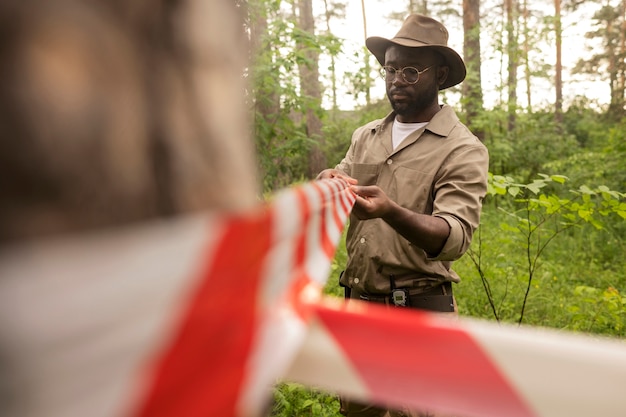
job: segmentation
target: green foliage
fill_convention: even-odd
[[[573,186],[579,187],[584,184],[601,183],[612,189],[623,189],[626,182],[626,170],[624,170],[624,162],[626,158],[626,118],[619,123],[611,124],[604,121],[602,116],[588,110],[576,111],[569,121],[567,117],[565,123],[575,133],[583,148],[577,153],[544,164],[545,169],[563,173],[568,176]]]
[[[517,115],[515,131],[507,131],[507,113],[503,110],[494,110],[481,113],[472,124],[485,133],[485,143],[488,147],[490,152],[490,168],[493,173],[505,175],[514,175],[526,181],[532,178],[545,169],[545,165],[553,161],[560,160],[579,152],[580,146],[575,135],[564,130],[555,122],[553,113],[547,112],[525,113]]]
[[[250,100],[254,118],[254,135],[256,142],[258,159],[263,177],[264,191],[273,190],[285,187],[306,177],[309,151],[317,144],[317,139],[307,133],[306,115],[312,112],[322,118],[326,115],[319,101],[313,97],[307,97],[301,94],[299,71],[300,66],[310,66],[312,62],[309,54],[311,50],[333,56],[340,52],[340,41],[331,34],[314,35],[299,29],[294,17],[281,8],[281,1],[257,1],[249,3],[260,7],[250,7],[249,26],[263,28],[262,34],[255,40],[256,46],[249,75],[251,82]]]
[[[529,182],[541,172],[557,172],[568,177],[571,187],[579,187],[585,184],[603,184],[612,189],[623,190],[626,183],[626,172],[623,168],[623,164],[626,159],[626,119],[614,123],[591,102],[581,98],[574,103],[564,114],[563,125],[555,124],[553,113],[547,111],[518,115],[515,131],[507,131],[506,112],[497,109],[480,113],[472,123],[485,134],[485,141],[490,153],[490,170],[494,174],[519,178],[521,182]]]
[[[568,307],[568,311],[571,315],[571,323],[568,327],[572,330],[601,333],[616,334],[624,334],[626,327],[626,296],[622,295],[616,288],[610,286],[605,289],[601,289],[584,285],[575,286],[573,293],[579,302]]]
[[[372,68],[378,69],[377,63],[373,68],[371,63],[373,59],[365,46],[360,51],[353,54],[350,58],[352,70],[347,73],[346,76],[350,85],[352,86],[350,94],[354,96],[355,101],[362,96],[367,96],[369,90],[373,79],[372,72]]]
[[[370,105],[353,112],[337,111],[331,111],[324,120],[324,125],[323,129],[326,140],[324,150],[329,166],[333,167],[343,159],[350,144],[351,138],[355,129],[364,124],[370,121],[384,117],[390,110],[389,103],[385,100],[375,102]]]
[[[327,394],[295,383],[281,383],[274,392],[274,396],[272,408],[271,416],[276,417],[303,417],[307,416],[316,417],[339,417],[339,402],[336,396]]]
[[[326,285],[324,289],[324,294],[335,296],[341,298],[345,297],[343,288],[338,285],[341,272],[344,270],[347,262],[347,255],[345,243],[345,231],[339,243],[331,265],[331,271]]]
[[[515,320],[522,324],[532,288],[539,288],[538,279],[539,272],[550,245],[554,245],[557,239],[571,231],[572,236],[586,225],[590,225],[598,231],[615,230],[611,225],[626,220],[626,194],[611,190],[605,186],[594,187],[582,186],[575,190],[562,191],[568,179],[560,175],[542,175],[527,184],[515,182],[512,178],[490,174],[488,194],[491,198],[501,197],[496,213],[485,213],[478,235],[467,254],[473,265],[482,284],[489,310],[496,320]],[[495,215],[500,220],[495,231],[486,230],[485,223],[493,225],[489,218]],[[517,247],[517,252],[514,256],[501,252],[501,247]],[[609,232],[611,236],[623,246],[624,236]],[[495,290],[494,281],[504,281],[505,285]],[[497,215],[503,213],[504,217]],[[484,315],[484,310],[479,315]]]

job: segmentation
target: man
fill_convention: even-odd
[[[347,298],[441,312],[456,312],[456,307],[450,283],[459,282],[459,277],[450,267],[469,247],[473,233],[478,226],[482,200],[487,188],[488,154],[486,147],[460,122],[451,107],[439,104],[438,91],[457,85],[465,79],[466,71],[462,58],[452,49],[447,46],[448,32],[440,22],[422,15],[409,15],[394,38],[369,37],[365,44],[383,66],[387,95],[393,110],[383,119],[371,122],[355,130],[348,153],[336,168],[322,171],[317,178],[345,177],[358,197],[351,216],[347,237],[348,263],[339,283],[346,288]],[[348,416],[383,416],[389,410],[342,400],[342,413]],[[402,412],[390,410],[391,415],[408,415]]]

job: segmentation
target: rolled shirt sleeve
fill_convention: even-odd
[[[450,233],[443,248],[437,256],[427,258],[431,260],[455,260],[464,254],[471,244],[473,233],[479,225],[483,198],[486,194],[487,185],[488,159],[487,149],[483,146],[474,146],[463,150],[453,157],[442,169],[441,177],[436,186],[433,211],[433,215],[444,219],[450,225]]]

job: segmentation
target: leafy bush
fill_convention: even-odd
[[[485,213],[479,232],[467,254],[479,277],[494,320],[514,320],[521,324],[524,319],[531,291],[539,287],[549,247],[558,239],[565,238],[583,225],[590,224],[601,234],[609,223],[626,220],[626,204],[623,200],[625,195],[602,186],[592,189],[586,186],[565,193],[561,190],[551,191],[549,186],[565,186],[566,178],[559,175],[543,175],[527,184],[515,182],[511,177],[495,176],[490,174],[488,192],[490,196],[510,197],[508,204],[497,207],[496,213]],[[499,222],[498,226],[485,234],[485,222],[495,217]],[[501,292],[496,292],[495,282],[503,280],[505,285],[497,287]],[[517,250],[510,253],[502,252],[502,248],[512,248]],[[623,238],[612,236],[622,242]],[[554,271],[549,276],[557,276]]]
[[[291,383],[281,383],[274,391],[274,395],[271,413],[272,417],[303,417],[307,416],[316,417],[340,417],[339,410],[339,401],[337,396],[327,394],[317,390],[305,387],[299,384]]]

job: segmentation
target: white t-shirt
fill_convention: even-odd
[[[403,140],[412,133],[428,124],[428,122],[414,123],[404,123],[400,122],[396,119],[393,124],[392,133],[392,142],[394,151],[398,147]]]

